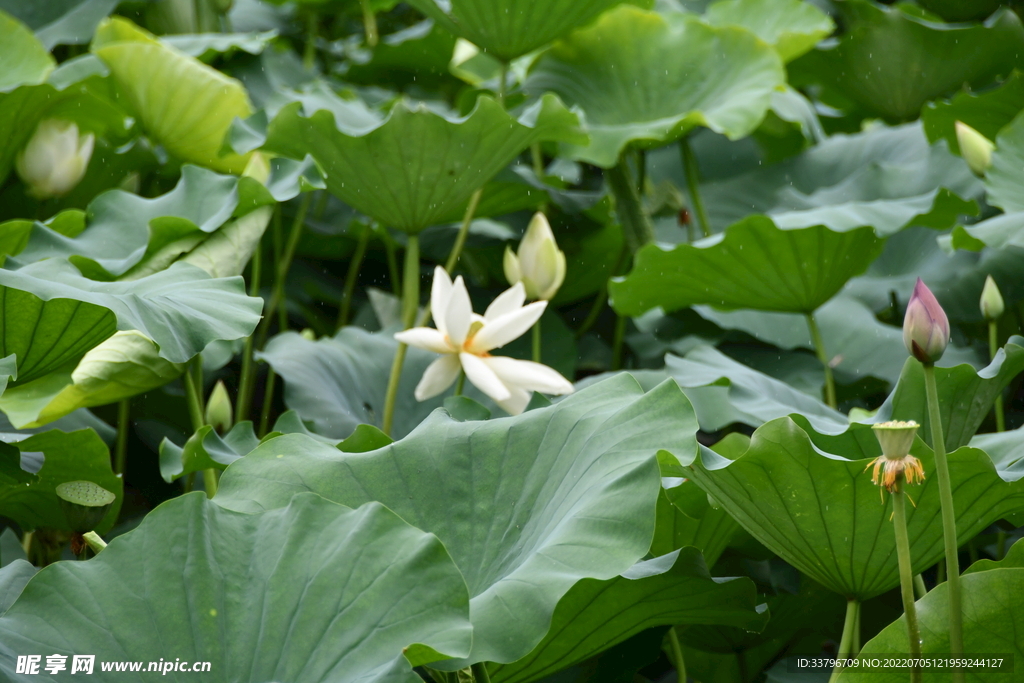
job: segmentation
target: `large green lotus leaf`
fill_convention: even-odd
[[[719,175],[700,184],[713,231],[721,231],[753,213],[767,214],[781,227],[795,228],[823,225],[838,231],[870,224],[879,236],[889,236],[911,225],[924,225],[939,229],[951,228],[962,214],[977,214],[977,207],[959,198],[981,198],[984,188],[962,160],[951,154],[945,144],[930,145],[919,123],[893,127],[876,125],[856,134],[835,134],[796,156],[774,164],[763,165],[741,174]],[[652,182],[668,177],[681,188],[686,184],[675,153],[669,161],[650,168]]]
[[[659,556],[690,546],[700,550],[707,564],[712,567],[727,547],[738,527],[735,521],[723,510],[710,504],[705,493],[692,481],[684,480],[678,485],[665,489],[659,497],[654,538],[650,551],[652,555]]]
[[[632,377],[621,375],[576,393],[549,407],[532,410],[515,417],[459,423],[438,410],[405,439],[365,454],[348,454],[304,436],[288,435],[274,439],[227,468],[215,501],[232,509],[250,511],[282,507],[295,492],[310,490],[348,506],[378,499],[413,525],[437,535],[452,554],[470,588],[474,643],[469,660],[508,663],[527,655],[546,634],[556,603],[580,578],[610,579],[626,570],[649,551],[661,478],[655,453],[670,448],[684,460],[694,457],[696,422],[688,402],[672,381],[645,394]]]
[[[920,113],[925,132],[932,143],[944,138],[951,150],[960,153],[955,127],[957,121],[964,122],[977,130],[989,139],[994,141],[1002,128],[1011,122],[1024,108],[1024,80],[1020,71],[1014,71],[1005,81],[995,88],[980,92],[963,90],[947,100],[928,103]]]
[[[1024,211],[1024,190],[1021,186],[1024,181],[1024,112],[1016,116],[1007,126],[1003,128],[995,139],[996,148],[992,156],[992,165],[986,173],[985,183],[989,202],[1009,213]]]
[[[490,97],[480,97],[473,111],[465,117],[437,113],[423,105],[414,105],[404,100],[398,102],[384,120],[364,107],[345,102],[327,91],[284,107],[267,126],[264,150],[296,159],[311,155],[322,169],[328,190],[351,206],[390,227],[414,234],[442,221],[465,204],[471,195],[510,163],[533,142],[544,140],[586,141],[586,137],[578,130],[578,119],[552,95],[547,95],[515,119]]]
[[[970,442],[971,447],[980,449],[986,452],[992,460],[1001,478],[1007,481],[1016,481],[1024,477],[1024,426],[1015,430],[974,435]]]
[[[964,85],[983,86],[1024,64],[1024,28],[1016,14],[1007,9],[997,12],[983,24],[960,25],[937,22],[922,18],[898,6],[889,7],[865,0],[851,0],[842,4],[846,30],[833,47],[813,51],[790,65],[791,79],[797,87],[817,82],[826,88],[826,100],[839,105],[850,101],[868,114],[894,121],[915,120],[926,102],[956,90]]]
[[[902,337],[902,328],[880,322],[873,311],[861,301],[841,292],[816,311],[815,316],[827,353],[833,360],[835,370],[843,376],[856,378],[865,377],[877,377],[895,386],[908,356]],[[721,311],[709,306],[699,306],[695,309],[704,318],[724,329],[744,331],[760,340],[787,350],[798,349],[814,350],[806,320],[798,314],[749,310]],[[942,366],[976,362],[977,356],[974,350],[950,345],[940,361]]]
[[[603,15],[593,26],[577,31],[553,46],[536,62],[524,86],[529,93],[553,92],[584,111],[586,128],[591,137],[589,145],[569,144],[564,151],[573,158],[608,168],[616,164],[621,151],[632,141],[655,147],[677,139],[701,125],[736,140],[751,133],[760,123],[769,108],[772,92],[785,84],[785,72],[777,53],[749,32],[734,27],[714,28],[688,15],[664,16],[625,4]]]
[[[658,306],[667,312],[699,304],[709,304],[722,309],[752,309],[810,314],[840,291],[850,278],[863,272],[880,253],[884,242],[867,226],[838,233],[824,226],[796,229],[781,229],[765,216],[752,216],[726,229],[726,233],[692,244],[680,244],[670,248],[655,243],[641,248],[635,256],[633,269],[627,276],[612,281],[609,286],[612,305],[619,314],[637,316]]]
[[[952,450],[968,444],[991,409],[996,398],[1024,368],[1024,338],[1014,335],[997,354],[990,365],[980,370],[965,364],[949,368],[935,368],[942,424],[947,449]],[[927,406],[922,365],[913,358],[908,358],[896,387],[880,408],[876,416],[878,422],[892,419],[917,421],[922,427],[920,433],[927,443],[931,444],[931,430]]]
[[[33,377],[42,372],[39,367],[44,361],[53,369],[60,366],[50,361],[52,355],[45,351],[55,340],[69,347],[61,364],[73,358],[72,348],[81,353],[103,340],[116,329],[140,331],[159,345],[161,357],[175,363],[185,362],[202,351],[211,341],[240,339],[251,334],[260,318],[263,300],[246,295],[242,277],[213,278],[196,266],[179,262],[166,270],[133,282],[100,282],[84,278],[71,263],[62,259],[47,259],[17,270],[0,269],[0,293],[11,302],[18,301],[18,310],[8,315],[14,316],[6,332],[28,351],[19,363],[19,378],[27,381],[20,368],[38,353],[43,360],[33,361]],[[74,342],[66,342],[49,314],[52,309],[78,331]],[[45,344],[32,336],[36,321],[45,318],[51,338]]]
[[[181,364],[172,363],[159,356],[159,348],[153,341],[138,331],[119,331],[88,351],[75,366],[55,371],[31,382],[21,383],[0,396],[0,408],[17,429],[40,427],[82,408],[111,404],[165,385],[180,375],[185,367]]]
[[[965,669],[965,679],[974,683],[1011,683],[1020,679],[1019,667],[1024,655],[1024,626],[1021,622],[1020,597],[1024,591],[1024,568],[1002,568],[964,575],[961,580],[963,636],[963,650],[974,658],[1011,658],[1009,670]],[[922,655],[940,658],[949,656],[949,591],[942,589],[931,591],[916,603]],[[866,658],[907,656],[909,648],[905,618],[901,616],[863,646],[861,656]],[[838,679],[838,683],[902,683],[908,679],[908,669],[879,668],[868,672],[854,673],[852,669],[844,670]],[[922,671],[922,682],[936,683],[950,680],[950,671],[943,669],[935,670],[925,667]]]
[[[15,654],[45,652],[91,653],[99,660],[157,661],[172,652],[183,660],[210,662],[215,680],[404,683],[420,681],[409,665],[468,651],[471,638],[466,585],[442,544],[432,535],[413,528],[376,502],[353,510],[310,494],[298,496],[281,509],[252,515],[224,510],[198,492],[171,500],[148,515],[136,530],[116,538],[90,562],[60,562],[43,569],[26,587],[17,601],[0,619],[0,671],[13,678]],[[163,680],[160,672],[124,676],[131,681]],[[41,680],[60,680],[42,674]]]
[[[112,311],[100,305],[64,297],[47,299],[41,298],[29,291],[22,291],[14,287],[0,287],[0,350],[2,356],[16,355],[17,375],[22,383],[28,383],[79,359],[89,350],[113,334],[117,328],[117,317]],[[1,271],[1,279],[10,271]]]
[[[344,81],[361,85],[392,86],[408,86],[414,84],[422,88],[440,87],[453,80],[448,68],[452,57],[456,39],[450,32],[429,18],[405,29],[381,37],[379,44],[374,49],[352,50],[349,54],[350,59],[342,66]]]
[[[119,0],[81,0],[76,2],[63,13],[56,16],[51,14],[44,25],[36,27],[36,36],[49,50],[59,45],[78,45],[87,44],[92,38],[99,23],[113,12],[120,3]],[[57,8],[66,3],[56,2],[34,3]]]
[[[91,50],[105,62],[150,136],[178,158],[225,172],[242,173],[247,162],[247,155],[220,154],[225,136],[234,118],[247,118],[253,112],[246,92],[241,83],[167,45],[123,18],[113,18],[100,23]]]
[[[700,455],[690,468],[691,477],[762,544],[818,582],[843,596],[865,600],[898,586],[899,579],[890,504],[865,470],[871,459],[847,459],[844,453],[826,452],[823,443],[845,444],[847,439],[819,440],[816,444],[791,418],[779,418],[755,430],[748,450],[735,460],[728,460],[703,447]],[[948,455],[960,543],[977,535],[989,524],[1024,506],[1024,482],[1006,483],[1000,478],[987,455],[978,449],[962,448]],[[914,571],[919,573],[939,560],[944,552],[938,486],[932,452],[918,439],[911,452],[921,460],[926,474],[924,483],[911,489],[916,506],[907,512]],[[855,458],[862,456],[861,447],[847,449]]]
[[[20,85],[32,85],[42,83],[57,65],[45,46],[41,44],[24,24],[4,12],[0,12],[0,88],[0,92],[7,92]]]
[[[537,680],[588,658],[642,631],[656,626],[693,624],[730,626],[748,630],[762,630],[769,615],[756,607],[757,595],[754,584],[747,578],[712,579],[700,553],[694,548],[683,548],[668,554],[639,562],[618,577],[604,581],[585,579],[576,584],[558,603],[547,635],[527,656],[511,664],[489,666],[492,683],[524,683]]]
[[[975,562],[962,573],[967,574],[988,571],[995,569],[1018,568],[1024,568],[1024,543],[1018,539],[1006,552],[1005,556],[1000,561],[984,559]]]
[[[821,433],[837,434],[845,431],[849,425],[847,417],[823,403],[819,399],[796,389],[784,382],[757,371],[730,358],[711,346],[701,345],[681,357],[669,353],[665,359],[665,371],[678,382],[693,404],[702,429],[709,432],[717,431],[730,424],[740,422],[754,427],[783,416],[794,414],[801,414]]]
[[[0,567],[0,617],[14,603],[31,578],[37,573],[38,569],[24,559],[16,559]],[[13,535],[12,531],[8,529],[4,533]]]
[[[81,480],[90,481],[115,494],[116,499],[96,529],[102,534],[116,522],[122,501],[123,487],[121,478],[112,472],[109,449],[92,428],[70,432],[53,430],[30,436],[23,434],[2,434],[2,440],[9,442],[0,454],[0,462],[14,455],[14,466],[18,465],[17,455],[20,451],[22,468],[29,467],[32,471],[21,470],[21,476],[14,478],[0,466],[0,514],[15,521],[25,529],[43,527],[71,532],[62,510],[55,488],[62,483]]]
[[[259,55],[277,36],[277,30],[270,30],[261,32],[239,33],[204,33],[165,35],[160,37],[161,41],[192,57],[208,62],[215,55],[230,55],[239,51],[252,55]]]
[[[1003,213],[971,225],[957,225],[951,233],[939,237],[937,241],[943,250],[950,253],[960,250],[978,252],[989,246],[997,251],[1009,247],[1020,249],[1024,248],[1024,212],[1015,211],[1010,213]]]
[[[541,5],[529,0],[453,0],[449,3],[442,0],[410,0],[409,4],[435,20],[451,32],[464,38],[501,60],[510,61],[547,44],[577,27],[587,24],[607,9],[623,0],[551,0]]]
[[[721,0],[710,5],[704,13],[704,20],[714,26],[736,26],[749,30],[763,40],[773,46],[786,63],[810,51],[819,41],[832,33],[836,26],[830,17],[812,4],[798,0]]]

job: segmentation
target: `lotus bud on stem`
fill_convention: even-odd
[[[218,380],[213,389],[207,402],[205,413],[205,423],[210,425],[220,434],[226,433],[231,427],[233,423],[233,411],[229,395],[223,381]]]
[[[1005,304],[1000,290],[990,274],[985,281],[980,300],[980,309],[988,324],[990,360],[994,360],[998,350],[998,329],[997,320],[1003,313],[1005,309]],[[1005,431],[1005,419],[1002,392],[995,398],[994,409],[998,433]]]
[[[944,353],[949,341],[949,324],[947,316],[931,291],[918,277],[913,294],[908,304],[903,329],[904,342],[909,352],[922,363],[927,401],[929,422],[935,459],[941,507],[949,599],[949,625],[951,654],[955,656],[963,655],[962,614],[956,521],[934,366]],[[963,683],[963,669],[953,669],[953,683]]]
[[[875,460],[872,481],[882,486],[891,493],[893,504],[893,519],[902,597],[911,655],[915,658],[921,657],[921,641],[916,612],[914,579],[910,549],[909,535],[907,530],[904,485],[917,483],[925,479],[920,461],[909,453],[919,427],[915,421],[892,421],[873,425],[873,430],[884,454]],[[914,666],[911,671],[911,683],[921,683],[921,666]],[[880,481],[879,472],[884,466],[884,476]]]
[[[26,183],[28,193],[39,200],[66,195],[82,180],[94,149],[94,138],[92,134],[80,135],[78,127],[75,123],[56,119],[46,119],[38,124],[37,128],[25,147],[17,156],[15,163],[17,174]]]
[[[503,262],[504,273],[510,285],[522,282],[528,299],[550,301],[554,296],[564,281],[566,273],[566,255],[559,249],[548,220],[543,213],[537,212],[533,217],[516,253],[506,246]],[[539,319],[533,328],[532,349],[533,362],[541,362],[541,323]]]
[[[992,155],[995,148],[994,143],[972,127],[960,121],[956,121],[955,126],[957,141],[963,158],[973,173],[980,177],[984,175],[992,163]]]

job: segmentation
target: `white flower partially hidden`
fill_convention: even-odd
[[[574,390],[572,384],[556,371],[542,364],[500,356],[491,356],[489,352],[518,338],[531,328],[544,312],[547,302],[541,301],[524,306],[526,293],[522,284],[518,283],[498,296],[481,316],[473,312],[468,292],[461,276],[453,283],[444,268],[436,267],[431,294],[431,310],[437,329],[424,327],[414,328],[394,334],[398,341],[443,355],[428,366],[415,391],[416,400],[422,401],[442,393],[454,383],[462,370],[473,384],[510,414],[520,414],[526,407],[533,391],[557,395],[569,394]]]
[[[63,196],[72,190],[81,180],[86,170],[93,151],[95,137],[91,134],[81,136],[76,123],[54,119],[48,119],[41,122],[26,146],[16,158],[16,171],[28,187],[28,193],[39,199]]]

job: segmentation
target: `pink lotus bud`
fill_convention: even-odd
[[[903,327],[904,342],[909,352],[922,363],[931,364],[940,359],[946,349],[950,335],[948,318],[935,297],[923,282],[918,278],[913,294],[908,304]]]

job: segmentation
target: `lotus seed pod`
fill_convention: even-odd
[[[113,493],[90,481],[71,481],[57,485],[55,491],[60,501],[61,507],[73,532],[81,534],[91,531],[102,521],[116,497]]]
[[[978,131],[964,123],[957,121],[955,125],[958,144],[963,158],[973,173],[983,177],[992,163],[992,154],[996,146]]]

